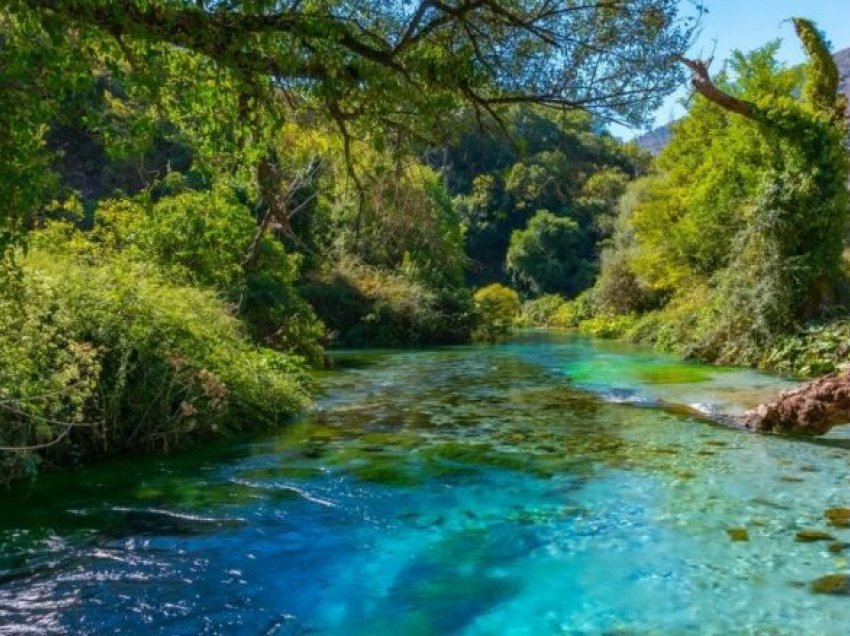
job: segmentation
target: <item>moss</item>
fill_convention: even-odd
[[[400,462],[387,460],[388,461],[377,461],[352,468],[352,473],[360,480],[387,485],[400,486],[415,486],[421,484],[422,479],[408,470]]]
[[[638,377],[645,382],[653,384],[682,384],[703,382],[711,378],[711,373],[708,369],[694,365],[674,364],[666,364],[643,367],[637,370]]]
[[[843,574],[831,574],[819,578],[812,582],[810,586],[811,592],[817,594],[837,595],[846,596],[850,595],[850,576]]]

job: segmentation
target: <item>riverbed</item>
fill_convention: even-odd
[[[508,343],[423,350],[337,352],[334,369],[316,377],[321,394],[311,412],[271,434],[221,443],[162,458],[126,458],[60,474],[46,474],[24,495],[0,498],[0,634],[439,634],[758,633],[785,634],[845,634],[850,624],[850,597],[814,594],[810,583],[825,575],[850,573],[849,529],[830,527],[824,513],[829,508],[850,506],[850,439],[840,430],[816,442],[766,437],[729,429],[667,407],[736,415],[793,383],[753,371],[680,362],[643,349],[566,334],[529,332]],[[833,539],[809,542],[795,540],[801,530],[823,531]]]

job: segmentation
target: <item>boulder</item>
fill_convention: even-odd
[[[761,405],[743,415],[743,422],[746,427],[760,432],[809,437],[823,435],[836,425],[850,422],[850,373],[844,371],[825,376],[804,384],[797,388],[780,393],[776,400]]]

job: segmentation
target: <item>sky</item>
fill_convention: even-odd
[[[850,0],[702,0],[709,12],[703,16],[700,32],[690,52],[691,57],[706,59],[714,56],[713,70],[717,70],[734,49],[748,51],[756,48],[773,39],[781,38],[783,42],[779,55],[779,59],[789,64],[801,63],[804,57],[789,18],[797,16],[813,19],[832,44],[834,51],[850,47]],[[654,127],[665,124],[682,115],[685,109],[678,103],[690,93],[686,86],[670,97],[655,114]],[[643,130],[628,129],[621,126],[611,126],[612,133],[627,139],[641,134]],[[690,0],[682,0],[684,6]]]

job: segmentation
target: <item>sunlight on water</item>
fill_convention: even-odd
[[[337,370],[319,378],[324,393],[311,414],[273,436],[212,447],[164,459],[124,460],[42,480],[25,499],[5,499],[0,514],[0,633],[43,633],[458,634],[732,633],[844,634],[850,621],[850,598],[812,593],[811,582],[826,575],[850,573],[842,542],[850,542],[850,529],[831,526],[824,511],[850,505],[850,442],[840,435],[815,443],[761,437],[700,422],[656,406],[682,403],[724,413],[742,412],[790,383],[753,372],[680,363],[642,350],[568,336],[530,334],[509,345],[421,351],[340,353]],[[828,532],[832,539],[799,541],[798,531]]]

